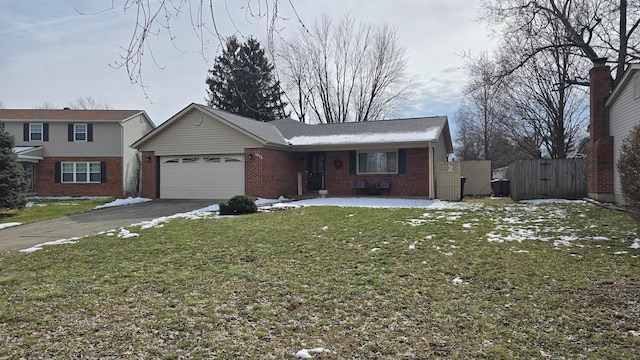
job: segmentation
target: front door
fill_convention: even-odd
[[[313,152],[308,154],[308,163],[307,167],[308,181],[308,190],[311,191],[325,190],[325,152]]]

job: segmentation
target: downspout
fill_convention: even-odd
[[[430,141],[428,144],[428,153],[429,161],[428,159],[429,173],[429,199],[434,199],[434,182],[435,184],[434,177],[434,154],[432,144]]]

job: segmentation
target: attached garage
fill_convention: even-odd
[[[171,199],[228,199],[235,195],[244,194],[245,189],[244,174],[244,154],[239,154],[226,155],[182,156],[166,156],[160,157],[160,198]]]

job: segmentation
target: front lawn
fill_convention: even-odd
[[[66,216],[91,210],[97,206],[102,205],[114,199],[111,198],[72,198],[68,199],[44,198],[29,199],[26,207],[21,210],[0,211],[0,224],[9,222],[30,223]]]
[[[310,207],[228,218],[179,219],[144,230],[133,226],[121,238],[114,232],[83,238],[76,244],[46,247],[33,253],[0,254],[0,358],[26,358],[293,359],[298,349],[322,347],[329,351],[311,355],[316,359],[400,358],[405,359],[453,358],[579,358],[640,359],[640,239],[628,215],[583,203],[532,205],[491,202],[464,202],[455,207],[420,209],[393,209]]]

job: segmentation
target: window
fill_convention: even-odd
[[[74,124],[74,141],[87,141],[87,124]]]
[[[29,126],[29,141],[43,141],[43,124],[41,123],[30,123]]]
[[[358,153],[358,173],[396,173],[398,168],[397,163],[397,153],[394,151],[390,152],[362,152]]]
[[[102,169],[100,162],[63,162],[61,165],[61,177],[63,183],[100,183],[102,179]]]
[[[198,161],[198,157],[187,157],[189,158],[184,158],[182,159],[182,163],[197,163]]]
[[[224,158],[225,162],[240,162],[243,160],[237,159],[239,158],[226,157]]]

